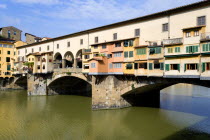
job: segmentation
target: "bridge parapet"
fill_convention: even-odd
[[[82,69],[80,68],[58,68],[53,70],[55,71],[53,72],[61,72],[59,73],[67,72],[78,73],[82,73]]]

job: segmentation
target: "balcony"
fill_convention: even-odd
[[[84,54],[87,53],[91,53],[91,49],[83,49],[82,53]]]
[[[183,38],[175,38],[173,39],[164,39],[163,42],[164,45],[172,45],[183,44]]]
[[[201,33],[201,39],[199,40],[204,41],[209,41],[210,39],[210,32],[205,32],[207,33]]]

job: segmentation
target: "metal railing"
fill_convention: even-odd
[[[69,72],[78,73],[82,73],[82,68],[54,68],[54,72],[62,72],[60,73],[65,72]]]
[[[164,39],[163,42],[164,45],[169,45],[178,44],[182,44],[183,42],[183,38],[175,38],[173,39]]]
[[[201,41],[210,40],[210,32],[205,32],[207,33],[201,33]]]

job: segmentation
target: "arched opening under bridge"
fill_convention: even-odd
[[[88,82],[83,79],[77,77],[71,76],[64,76],[59,78],[58,78],[51,82],[48,86],[48,95],[52,94],[55,95],[57,94],[62,95],[76,95],[90,97],[92,96],[92,85]]]

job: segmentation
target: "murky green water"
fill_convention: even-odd
[[[49,96],[27,97],[26,91],[0,91],[0,140],[14,139],[21,140],[28,140],[32,139],[43,140],[64,140],[62,139],[71,140],[151,140],[172,139],[176,140],[193,139],[197,140],[210,139],[209,133],[210,135],[210,108],[210,89],[201,87],[188,85],[176,85],[162,91],[161,98],[161,109],[138,107],[134,107],[117,110],[113,110],[91,111],[91,98],[75,96]]]

